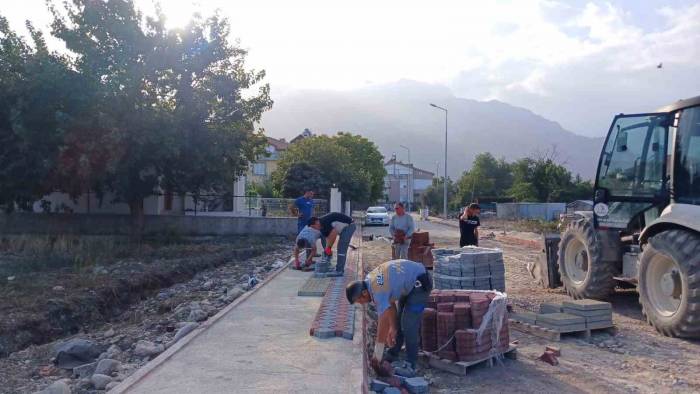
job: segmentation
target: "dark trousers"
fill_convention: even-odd
[[[304,218],[300,217],[298,219],[298,227],[297,236],[301,231],[308,223],[308,218]]]
[[[406,348],[406,361],[410,363],[413,368],[415,368],[418,354],[420,340],[419,336],[422,313],[427,303],[431,286],[422,286],[414,288],[407,296],[401,298],[398,303],[397,318],[397,326],[398,328],[395,345],[389,351],[393,356],[397,356],[405,342]],[[425,274],[428,278],[427,283],[431,279]]]
[[[356,229],[355,223],[351,223],[342,230],[338,237],[337,251],[337,255],[336,272],[344,272],[348,249],[353,235]]]

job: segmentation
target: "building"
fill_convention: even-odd
[[[400,201],[409,205],[407,208],[415,207],[416,203],[421,201],[421,197],[432,183],[434,173],[417,168],[411,164],[407,164],[397,160],[393,156],[392,159],[386,162],[384,166],[387,174],[384,179],[384,190],[385,200],[392,203]]]
[[[313,137],[315,135],[307,128],[305,128],[304,131],[297,136],[293,138],[290,142],[290,144],[292,144],[307,138]]]
[[[272,173],[276,168],[282,153],[288,149],[289,143],[282,139],[276,139],[271,137],[267,137],[267,142],[268,144],[266,148],[267,155],[259,157],[256,162],[252,163],[246,176],[248,183],[261,183],[267,180],[269,180]]]

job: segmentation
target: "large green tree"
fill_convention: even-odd
[[[33,201],[52,190],[51,179],[55,177],[66,132],[65,125],[78,110],[81,99],[79,74],[70,69],[67,58],[48,51],[43,35],[27,23],[31,38],[31,44],[11,29],[6,19],[0,15],[0,203],[6,210],[29,209]]]
[[[377,190],[381,190],[383,183],[383,159],[375,145],[364,138],[346,133],[341,133],[335,136],[317,136],[304,139],[291,145],[282,157],[272,177],[274,186],[286,197],[296,197],[306,188],[312,188],[322,197],[328,197],[329,189],[335,185],[340,189],[344,198],[360,203],[368,203],[376,200],[381,193],[377,194]],[[379,166],[382,172],[380,177]]]
[[[461,206],[465,205],[473,201],[485,198],[498,198],[505,197],[513,182],[513,178],[510,164],[506,162],[504,158],[496,159],[490,152],[477,154],[470,170],[464,172],[460,178],[456,183],[455,203]]]
[[[154,16],[146,17],[128,0],[74,0],[64,3],[64,9],[54,9],[53,34],[62,40],[75,59],[73,67],[84,79],[84,89],[90,103],[89,132],[84,134],[80,155],[87,157],[96,156],[94,149],[108,142],[110,149],[107,164],[87,172],[100,172],[101,188],[113,192],[117,201],[126,202],[135,216],[143,216],[143,199],[166,188],[180,193],[189,192],[196,194],[224,188],[247,168],[247,163],[260,153],[264,145],[261,133],[254,131],[254,124],[271,104],[268,85],[262,85],[256,94],[242,95],[263,79],[264,73],[245,70],[245,51],[230,42],[228,21],[216,15],[207,19],[196,17],[183,29],[169,31],[165,29],[165,16],[159,12]],[[85,127],[85,120],[71,124],[71,131],[79,134]]]
[[[513,178],[513,184],[509,191],[510,195],[518,201],[553,202],[567,201],[584,198],[589,199],[592,195],[592,186],[590,182],[584,181],[578,176],[574,178],[567,169],[550,158],[540,157],[542,158],[527,158],[521,159],[512,164]]]
[[[430,209],[431,212],[436,213],[443,213],[444,199],[444,177],[438,178],[436,177],[432,179],[432,183],[426,190],[422,197],[422,205]],[[456,206],[454,197],[457,190],[456,186],[449,177],[447,183],[448,211],[453,211],[457,209],[459,205]]]

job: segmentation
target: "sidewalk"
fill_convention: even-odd
[[[228,311],[210,326],[161,363],[155,366],[123,392],[132,393],[356,393],[362,392],[362,334],[357,332],[352,341],[340,338],[319,339],[309,335],[309,329],[321,302],[321,297],[297,297],[297,291],[312,274],[286,269],[240,304]],[[362,326],[356,321],[356,330]],[[355,313],[358,320],[361,314]]]

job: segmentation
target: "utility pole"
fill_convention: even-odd
[[[410,213],[413,197],[413,187],[412,183],[413,173],[413,167],[411,161],[410,149],[403,145],[399,146],[407,150],[408,154],[408,167],[409,171],[407,179],[407,196],[408,210]]]
[[[445,112],[445,135],[444,158],[444,168],[443,191],[443,215],[446,220],[448,216],[447,207],[447,142],[448,120],[448,110],[445,108],[436,105],[430,102],[430,106],[441,110]]]

